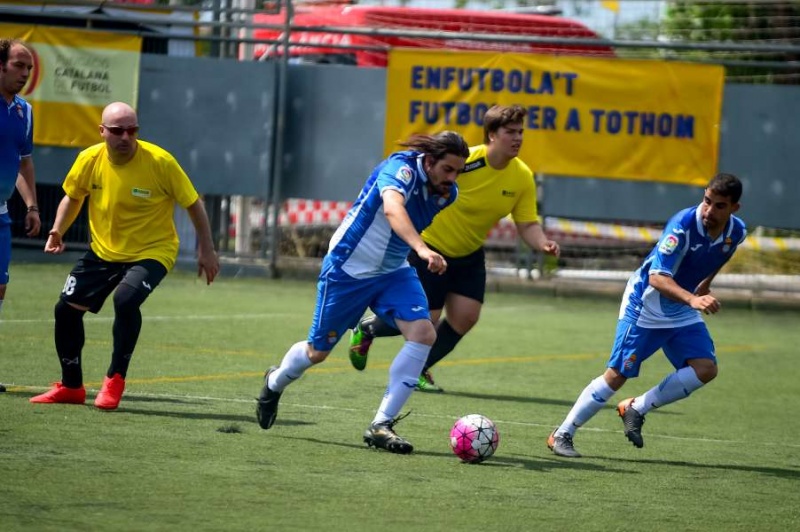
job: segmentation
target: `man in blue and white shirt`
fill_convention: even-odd
[[[33,55],[23,42],[15,39],[0,39],[0,93],[6,108],[5,112],[0,112],[0,311],[2,307],[9,278],[9,269],[11,254],[11,220],[8,213],[7,202],[16,186],[27,206],[25,227],[29,238],[38,235],[41,224],[36,203],[36,195],[33,163],[32,159],[33,137],[33,119],[30,105],[18,95],[27,82],[33,67]],[[4,387],[0,384],[0,392],[5,391]]]
[[[638,449],[644,445],[641,430],[645,415],[651,410],[685,398],[717,376],[717,366],[714,345],[700,312],[712,315],[720,310],[720,303],[710,292],[711,283],[717,273],[730,259],[747,234],[744,222],[733,214],[738,211],[742,188],[741,182],[732,174],[718,174],[708,183],[701,205],[681,210],[669,220],[657,244],[629,280],[622,299],[615,340],[606,372],[595,379],[584,389],[564,421],[548,438],[548,446],[557,456],[580,457],[574,448],[573,439],[576,430],[595,415],[627,380],[638,376],[641,364],[660,348],[677,371],[670,374],[659,384],[640,396],[626,399],[618,404],[617,411],[623,421],[625,435]]]
[[[406,341],[390,366],[388,387],[373,422],[363,435],[367,445],[402,454],[412,452],[413,446],[393,431],[399,412],[412,393],[436,335],[430,316],[426,297],[416,272],[407,261],[409,249],[413,249],[433,273],[443,273],[447,266],[445,259],[426,245],[420,235],[437,213],[455,201],[458,191],[455,182],[469,155],[468,145],[460,135],[447,131],[433,136],[414,136],[402,145],[408,150],[394,153],[375,168],[349,212],[331,239],[318,282],[317,302],[308,338],[293,345],[285,355],[280,366],[268,369],[258,401],[257,415],[260,426],[268,430],[275,421],[279,399],[284,389],[313,365],[323,362],[345,332],[354,327],[368,308],[401,331]]]

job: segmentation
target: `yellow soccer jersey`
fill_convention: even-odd
[[[191,206],[199,197],[192,183],[172,155],[154,144],[139,140],[137,152],[132,160],[123,165],[112,164],[108,158],[105,143],[94,145],[80,153],[62,185],[65,193],[73,199],[87,198],[92,250],[102,259],[111,262],[133,262],[145,259],[155,259],[169,270],[173,267],[177,257],[179,241],[173,219],[175,202],[184,208]]]
[[[458,193],[456,201],[437,215],[430,226],[423,231],[422,236],[425,242],[450,257],[461,257],[471,254],[482,247],[489,232],[499,220],[510,214],[516,223],[537,222],[536,188],[532,172],[520,158],[514,158],[502,171],[491,167],[486,156],[487,149],[485,145],[470,147],[470,154],[463,172],[457,179]]]

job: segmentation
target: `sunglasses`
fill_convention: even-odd
[[[117,136],[121,136],[125,133],[128,133],[129,137],[134,135],[139,131],[139,126],[125,127],[113,126],[109,126],[102,124],[101,125],[113,135]]]

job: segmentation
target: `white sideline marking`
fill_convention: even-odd
[[[156,398],[231,403],[254,404],[256,399],[224,398],[220,397],[172,394],[144,393],[127,393],[126,395],[132,397],[139,397]],[[646,432],[646,438],[653,438],[670,439],[681,441],[741,445],[752,445],[756,443],[742,440],[733,440],[676,436]],[[287,406],[296,408],[318,410],[331,410],[349,412],[366,412],[373,415],[374,410],[323,405],[314,405],[282,402],[281,406]],[[529,427],[538,427],[552,429],[553,423],[546,424],[529,422],[512,421],[492,419],[497,425],[511,425]],[[427,414],[415,412],[414,416],[436,419],[444,419],[452,422],[456,417],[447,415]],[[763,446],[777,446],[795,448],[800,448],[800,444],[795,444],[783,442],[778,443],[759,441],[756,445]],[[589,427],[584,427],[580,430],[603,433],[617,433],[620,431]],[[49,387],[28,386],[11,384],[10,386],[36,391],[47,391]],[[100,391],[95,388],[87,388],[87,391]]]
[[[298,312],[294,313],[281,312],[279,313],[236,314],[216,315],[174,315],[152,316],[143,315],[143,322],[152,321],[191,320],[199,321],[216,320],[227,320],[258,319],[274,317],[283,317],[298,316],[302,314]],[[55,320],[52,318],[44,319],[6,319],[0,320],[0,324],[7,323],[51,323]],[[87,315],[84,319],[88,322],[96,321],[101,322],[114,320],[114,316],[101,316]]]

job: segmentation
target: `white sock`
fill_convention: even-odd
[[[309,342],[304,340],[293,345],[287,352],[284,357],[278,370],[274,371],[270,376],[268,382],[268,386],[272,391],[281,392],[292,382],[301,377],[305,371],[313,365],[308,355],[307,347]]]
[[[685,367],[667,376],[658,386],[654,387],[635,399],[631,406],[641,414],[643,415],[653,408],[658,408],[667,404],[686,398],[694,391],[702,387],[704,383],[698,378],[693,368],[689,367]]]
[[[602,374],[588,384],[579,396],[574,405],[561,425],[556,432],[559,433],[566,433],[573,437],[578,428],[587,422],[599,411],[603,408],[607,401],[613,396],[615,392],[606,382]]]
[[[390,368],[388,388],[372,423],[379,423],[395,419],[413,392],[432,346],[410,341],[406,341],[394,360]]]

